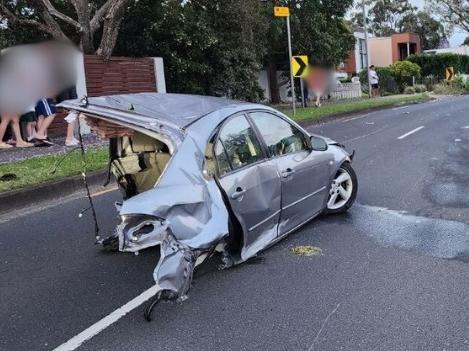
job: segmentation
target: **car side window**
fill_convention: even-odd
[[[221,176],[231,171],[231,167],[229,162],[228,161],[227,155],[220,139],[218,139],[215,145],[214,150],[216,160],[218,169],[218,174]]]
[[[229,171],[237,169],[256,162],[263,158],[262,149],[253,129],[247,120],[245,116],[238,116],[231,119],[222,127],[214,149],[220,177]]]
[[[308,149],[307,137],[304,133],[294,126],[281,118],[270,113],[262,112],[254,112],[249,114],[262,136],[271,155],[276,156],[288,154]]]

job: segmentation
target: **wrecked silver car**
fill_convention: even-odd
[[[123,202],[116,205],[120,218],[115,235],[102,242],[107,248],[115,246],[121,252],[135,252],[159,244],[161,255],[152,276],[161,290],[156,299],[177,299],[185,296],[190,287],[194,268],[216,252],[221,254],[223,266],[227,268],[248,260],[321,213],[338,213],[346,211],[354,202],[357,191],[357,178],[351,166],[353,156],[332,140],[310,134],[283,114],[270,107],[219,98],[173,94],[141,93],[65,101],[62,106],[85,116],[92,129],[102,137],[110,139],[110,167],[123,194]]]

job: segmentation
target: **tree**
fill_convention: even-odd
[[[162,56],[165,62],[168,90],[172,92],[194,93],[227,96],[239,99],[252,100],[260,100],[261,94],[258,83],[259,72],[263,67],[267,67],[271,77],[269,85],[273,102],[279,102],[277,71],[288,71],[289,67],[285,20],[278,19],[273,16],[274,1],[248,0],[164,0],[160,1],[148,0],[140,0],[138,4],[132,4],[122,25],[120,37],[115,50],[117,55],[146,56]],[[334,66],[343,61],[355,44],[353,35],[343,18],[353,1],[333,0],[326,1],[314,0],[290,0],[276,3],[291,7],[294,52],[308,54],[313,63]]]
[[[186,1],[180,0],[140,0],[138,9],[132,10],[123,24],[120,39],[115,52],[121,55],[150,56],[162,56],[165,61],[168,89],[173,92],[192,93],[227,96],[232,98],[257,101],[262,97],[258,82],[258,76],[262,66],[262,61],[268,45],[265,36],[267,25],[261,14],[262,10],[260,0],[195,0]]]
[[[410,4],[409,0],[378,0],[368,2],[371,7],[368,13],[370,24],[368,28],[375,35],[380,37],[385,36],[389,36],[399,31],[401,23],[405,17],[412,15],[416,10],[416,8]]]
[[[450,25],[455,25],[469,32],[469,0],[428,0],[430,3],[430,7],[433,8],[435,13]]]
[[[344,17],[353,4],[353,0],[331,0],[327,1],[315,0],[285,0],[281,2],[277,1],[266,2],[264,12],[265,22],[269,24],[267,35],[268,49],[265,61],[269,74],[269,82],[271,99],[274,104],[280,102],[277,73],[278,70],[289,71],[287,40],[285,20],[273,17],[273,7],[280,5],[289,7],[291,12],[291,21],[294,53],[308,55],[312,64],[334,67],[345,60],[356,43],[351,29],[346,23]]]
[[[439,48],[442,43],[447,39],[447,32],[443,24],[435,19],[427,12],[423,11],[420,11],[416,13],[410,13],[402,18],[398,26],[400,32],[412,32],[417,34],[420,36],[422,43],[423,50]]]
[[[32,1],[22,0],[0,0],[0,15],[5,28],[31,28],[44,34],[48,37],[60,40],[69,40],[78,42],[85,54],[96,54],[110,57],[116,43],[120,26],[129,5],[133,2],[138,2],[138,0],[73,0],[69,1],[61,0],[36,0]],[[96,45],[96,37],[100,36],[99,45]]]
[[[467,37],[466,37],[462,45],[464,46],[469,45],[469,36]]]

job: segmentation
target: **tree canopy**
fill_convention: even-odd
[[[20,0],[0,0],[0,17],[4,27],[19,41],[23,38],[35,39],[43,37],[61,40],[70,40],[80,45],[85,54],[95,53],[108,57],[112,54],[117,39],[120,26],[129,5],[139,0],[73,0],[69,1],[59,0],[38,0],[34,1]],[[99,33],[99,42],[96,41]]]
[[[368,15],[368,29],[370,33],[378,37],[389,36],[395,33],[410,32],[419,34],[422,44],[422,49],[434,49],[446,42],[449,32],[449,28],[440,20],[433,16],[426,10],[420,10],[411,4],[410,0],[367,0],[366,3],[369,8]],[[352,22],[358,25],[363,25],[363,17],[360,9],[352,16]]]
[[[294,53],[308,55],[312,63],[330,66],[338,65],[345,59],[355,44],[351,28],[345,23],[344,16],[353,4],[353,0],[160,0],[74,0],[70,1],[58,0],[0,0],[0,18],[4,25],[0,27],[0,44],[9,45],[34,42],[49,38],[67,38],[80,45],[85,53],[128,56],[158,56],[164,59],[168,91],[228,96],[236,99],[257,100],[262,97],[258,82],[259,72],[264,66],[276,74],[269,75],[273,100],[278,101],[278,91],[277,71],[288,71],[289,67],[285,19],[273,17],[273,5],[288,6],[291,10],[291,20]]]
[[[433,18],[428,12],[423,11],[419,11],[415,13],[410,13],[403,17],[398,28],[400,32],[410,32],[419,34],[422,42],[422,48],[425,50],[439,48],[445,41],[448,35],[444,25],[439,21]]]
[[[430,2],[430,6],[436,14],[440,17],[447,23],[451,25],[455,25],[469,32],[469,0],[426,0]]]

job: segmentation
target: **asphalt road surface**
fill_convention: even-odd
[[[455,350],[469,350],[469,97],[452,97],[433,102],[342,118],[310,129],[342,142],[357,152],[354,165],[359,177],[360,187],[356,206],[346,215],[319,218],[262,254],[260,258],[232,269],[219,272],[215,262],[210,262],[197,271],[188,300],[180,303],[163,303],[157,306],[151,323],[145,322],[141,305],[81,345],[80,350]],[[157,249],[146,250],[137,256],[126,254],[106,254],[93,244],[93,228],[90,216],[79,219],[76,214],[86,205],[86,199],[74,199],[22,216],[13,213],[10,219],[0,223],[0,350],[48,350],[56,348],[124,305],[152,286],[152,272],[157,260]],[[113,192],[95,197],[102,231],[111,233],[116,221],[113,201],[119,196]],[[313,257],[294,256],[289,249],[298,245],[310,245],[321,248],[323,254]]]

